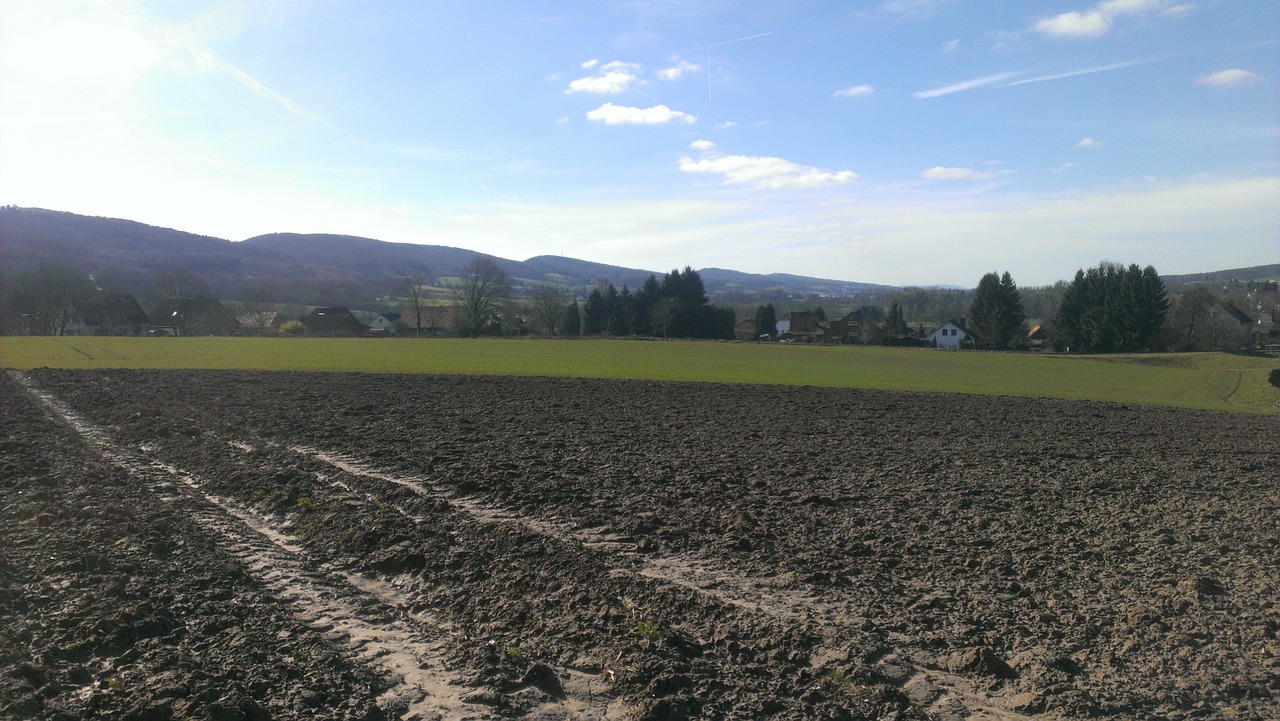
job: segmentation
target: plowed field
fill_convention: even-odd
[[[17,718],[406,719],[755,719],[1274,718],[1280,686],[1276,654],[1280,420],[1262,417],[1064,401],[827,389],[590,380],[236,372],[42,370],[0,377],[0,716]]]

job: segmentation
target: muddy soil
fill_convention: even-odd
[[[0,611],[0,714],[18,718],[318,718],[749,719],[1274,718],[1280,685],[1276,655],[1280,422],[1273,418],[1058,401],[818,389],[550,379],[136,371],[43,371],[1,379],[0,504],[2,525]]]

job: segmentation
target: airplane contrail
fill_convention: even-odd
[[[774,31],[770,31],[764,33],[748,36],[732,40],[715,43],[708,46],[709,47],[716,47],[743,41],[762,37],[774,34]]]

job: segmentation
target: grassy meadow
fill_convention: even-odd
[[[21,370],[46,367],[77,369],[129,368],[355,372],[431,374],[526,375],[793,385],[986,394],[1081,399],[1250,413],[1277,413],[1280,390],[1267,383],[1269,369],[1280,366],[1280,359],[1259,354],[1210,353],[1095,356],[964,352],[845,346],[601,340],[224,338],[0,337],[0,367]]]

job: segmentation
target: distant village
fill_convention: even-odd
[[[75,299],[52,334],[79,336],[287,336],[370,338],[465,336],[468,320],[462,306],[448,301],[402,307],[399,312],[376,312],[337,307],[311,307],[289,315],[282,304],[266,304],[208,298],[169,298],[157,301],[148,313],[130,293],[96,291]],[[887,330],[883,309],[865,306],[831,318],[819,308],[785,312],[772,320],[772,326],[760,327],[761,314],[734,322],[734,339],[742,341],[830,344],[865,344],[957,349],[990,347],[967,313],[940,323]],[[1194,324],[1168,331],[1175,336],[1200,339],[1195,348],[1183,343],[1182,350],[1280,347],[1276,317],[1280,301],[1275,282],[1250,284],[1242,295],[1222,300],[1203,291],[1197,318],[1178,318],[1178,302],[1172,303],[1171,321]],[[485,321],[481,335],[526,336],[611,336],[608,331],[585,334],[562,326],[548,330],[518,303],[508,303]],[[1047,321],[1023,325],[1010,347],[1032,350],[1051,348],[1053,337]],[[11,320],[8,334],[41,334],[34,327],[22,328],[25,315]],[[655,333],[630,332],[624,335],[659,335]]]

